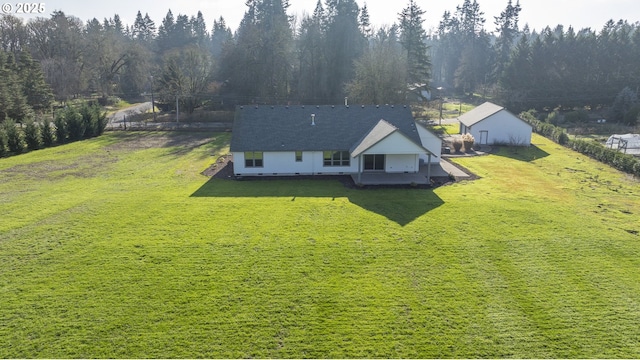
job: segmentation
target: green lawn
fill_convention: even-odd
[[[640,358],[640,185],[616,171],[534,135],[535,148],[516,152],[506,149],[494,155],[456,160],[482,178],[432,190],[414,189],[357,190],[344,188],[338,181],[301,180],[259,181],[210,180],[200,173],[228,150],[229,134],[111,133],[103,137],[0,160],[0,358],[179,358],[294,357],[298,358],[355,357],[411,358],[449,357],[588,358]]]
[[[457,123],[456,124],[452,124],[436,125],[433,126],[433,130],[438,133],[440,133],[444,135],[452,135],[459,134],[460,132],[460,125],[461,124]]]

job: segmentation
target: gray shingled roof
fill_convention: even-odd
[[[231,142],[231,152],[258,151],[348,151],[361,142],[368,133],[383,119],[417,144],[421,143],[410,108],[406,106],[332,106],[328,105],[320,106],[262,106],[237,107]],[[312,125],[312,114],[315,114],[315,125]]]
[[[475,124],[480,122],[485,119],[503,110],[505,108],[489,102],[486,102],[481,105],[460,116],[458,119],[464,126],[470,127]]]

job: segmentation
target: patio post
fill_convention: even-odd
[[[428,184],[430,184],[431,172],[431,153],[428,153],[427,170],[427,178]]]
[[[361,158],[362,160],[362,155],[361,153],[358,157],[358,184],[362,183],[361,182],[362,168],[362,163]]]

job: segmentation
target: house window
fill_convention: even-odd
[[[303,152],[301,151],[296,151],[295,154],[295,161],[298,162],[302,162]]]
[[[385,167],[385,155],[381,154],[377,154],[373,155],[364,155],[364,170],[371,171],[384,171]]]
[[[322,154],[324,159],[323,163],[325,167],[332,166],[350,166],[350,155],[348,151],[326,151]]]
[[[249,168],[250,167],[263,167],[263,153],[261,152],[246,152],[244,153],[245,161],[245,167]]]

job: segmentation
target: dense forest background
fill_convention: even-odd
[[[368,104],[420,102],[431,96],[454,95],[490,98],[516,112],[533,108],[542,110],[610,107],[612,120],[630,123],[637,121],[640,80],[640,24],[609,20],[601,29],[575,29],[559,25],[538,30],[522,27],[519,20],[520,4],[508,0],[501,15],[487,21],[477,0],[466,0],[442,16],[438,28],[428,33],[423,26],[425,11],[411,0],[392,26],[377,27],[370,22],[366,5],[361,7],[353,0],[319,0],[313,13],[298,18],[288,15],[288,0],[247,0],[245,16],[237,29],[232,30],[221,17],[212,24],[206,24],[202,12],[194,15],[168,13],[159,23],[139,11],[134,24],[123,24],[119,16],[86,22],[57,10],[48,18],[38,18],[28,21],[9,15],[0,17],[0,121],[6,118],[20,120],[34,113],[47,111],[54,102],[91,95],[107,102],[113,96],[132,100],[152,93],[169,109],[179,100],[181,109],[191,112],[202,106],[218,108],[250,103],[284,104],[288,103],[331,104],[342,103],[347,96],[350,102]]]

